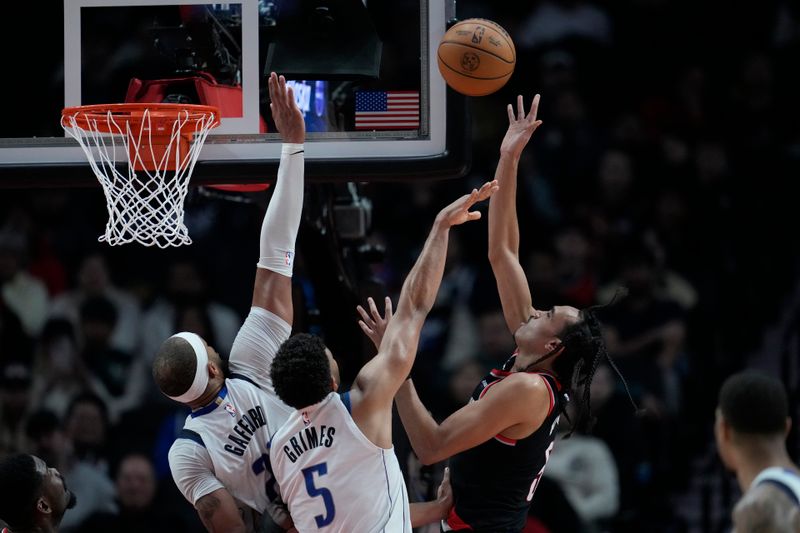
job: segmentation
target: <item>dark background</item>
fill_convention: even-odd
[[[536,306],[603,304],[621,281],[639,282],[636,308],[618,307],[603,318],[626,339],[636,339],[666,324],[680,324],[686,334],[673,362],[662,367],[655,363],[658,341],[627,357],[617,355],[637,401],[656,407],[646,418],[635,418],[620,383],[597,403],[598,421],[594,435],[611,451],[619,476],[620,503],[613,514],[593,522],[594,529],[579,527],[558,483],[537,490],[530,522],[551,531],[723,531],[738,489],[716,459],[712,428],[717,389],[726,375],[748,366],[780,374],[790,391],[795,421],[797,412],[798,250],[795,196],[791,192],[800,161],[797,88],[800,5],[792,1],[753,2],[626,0],[610,4],[566,0],[511,3],[460,0],[458,18],[485,17],[507,28],[517,46],[517,67],[508,85],[493,95],[470,100],[473,160],[468,176],[451,181],[309,185],[298,246],[296,330],[321,333],[339,361],[346,384],[373,351],[356,326],[355,306],[369,295],[395,297],[437,211],[446,203],[492,176],[507,120],[505,106],[522,93],[527,101],[540,92],[542,127],[535,133],[520,168],[518,197],[523,260]],[[161,341],[142,325],[163,316],[214,333],[211,305],[224,306],[241,320],[248,311],[261,221],[269,193],[247,197],[250,203],[211,197],[194,188],[185,206],[193,246],[165,252],[128,245],[112,249],[96,242],[107,217],[101,190],[91,187],[79,189],[5,190],[0,197],[0,223],[3,227],[3,314],[0,362],[23,361],[37,380],[49,355],[45,324],[54,315],[53,302],[65,295],[109,294],[111,285],[130,296],[139,312],[133,344],[116,343],[114,354],[124,369],[153,357],[144,347]],[[509,354],[509,337],[497,315],[499,304],[486,257],[486,225],[482,222],[454,231],[445,283],[422,337],[415,373],[423,400],[442,418],[465,401],[476,376]],[[112,480],[120,457],[132,448],[146,453],[155,464],[162,502],[174,502],[190,532],[193,512],[176,491],[163,462],[171,433],[164,429],[180,414],[150,391],[137,397],[137,408],[115,414],[104,439],[81,456]],[[17,88],[54,116],[61,110],[46,81],[59,75],[55,58],[16,53],[6,58]],[[3,432],[5,449],[37,450],[27,429],[32,412],[47,402],[31,395],[29,385],[11,380],[26,395],[21,403],[0,405]],[[110,281],[99,289],[80,285],[79,267],[95,251],[107,260]],[[412,465],[407,470],[422,477],[410,490],[414,500],[433,491],[442,466],[420,471]],[[75,357],[86,356],[91,335],[85,320],[74,321]],[[84,360],[88,375],[108,376],[107,360]],[[40,295],[20,306],[10,287],[20,287],[20,272],[26,275],[23,294]],[[402,464],[407,448],[399,425],[395,438]],[[61,31],[54,21],[40,20],[36,31]],[[63,412],[63,430],[74,442],[67,413]],[[459,355],[463,338],[474,339],[472,348]],[[24,106],[9,105],[10,117],[25,113]],[[798,440],[790,434],[790,451],[797,460]],[[196,268],[197,283],[182,283]],[[218,350],[230,349],[219,337]]]

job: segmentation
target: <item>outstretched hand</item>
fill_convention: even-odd
[[[359,326],[365,334],[373,343],[378,350],[380,348],[380,344],[387,326],[392,317],[393,311],[392,300],[388,297],[385,298],[385,308],[383,318],[380,314],[372,297],[368,297],[368,301],[369,313],[359,304],[356,309],[362,318],[358,322]]]
[[[540,95],[536,94],[533,99],[531,105],[530,110],[526,115],[523,103],[523,95],[517,96],[517,111],[515,115],[512,104],[508,104],[507,109],[509,120],[509,126],[501,145],[501,153],[508,153],[518,158],[530,139],[534,131],[542,124],[542,120],[537,120],[538,107],[540,99]]]
[[[305,125],[302,113],[296,104],[292,88],[286,85],[286,79],[273,72],[269,75],[268,84],[270,99],[270,108],[273,119],[284,143],[304,143],[305,137]]]
[[[470,211],[470,208],[476,203],[487,199],[499,189],[497,179],[486,183],[479,189],[475,189],[469,194],[463,196],[440,211],[436,219],[448,227],[462,224],[468,221],[477,220],[481,218],[481,213],[478,211]]]

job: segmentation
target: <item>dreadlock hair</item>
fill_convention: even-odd
[[[564,438],[569,438],[575,430],[591,432],[596,420],[591,411],[591,383],[598,368],[604,360],[608,363],[621,380],[636,412],[640,412],[620,371],[607,352],[600,323],[595,315],[595,311],[614,303],[623,290],[618,292],[608,304],[589,307],[581,311],[579,320],[566,326],[558,336],[561,341],[560,354],[553,362],[552,368],[561,381],[567,385],[577,404],[576,420],[572,421],[566,411],[566,404],[562,404],[561,411],[572,425]],[[580,387],[584,388],[579,395]]]

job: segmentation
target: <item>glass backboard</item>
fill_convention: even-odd
[[[193,183],[255,183],[275,177],[281,141],[270,119],[266,76],[273,70],[289,78],[307,123],[307,174],[311,179],[366,181],[461,177],[469,167],[467,100],[447,88],[436,67],[436,46],[455,16],[454,0],[242,0],[226,4],[195,0],[66,0],[51,7],[17,6],[15,20],[39,20],[36,38],[40,43],[13,60],[24,75],[0,131],[0,187],[78,185],[95,183],[84,153],[59,125],[61,108],[81,105],[129,102],[183,102],[218,106],[222,119],[206,140],[191,179]],[[6,50],[13,50],[18,36],[2,35]]]

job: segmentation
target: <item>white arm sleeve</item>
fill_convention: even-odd
[[[187,500],[194,506],[200,498],[225,486],[214,476],[212,461],[206,449],[202,446],[188,439],[178,438],[171,447],[168,456],[171,473],[175,484]]]
[[[262,224],[260,251],[258,267],[267,269],[288,277],[292,276],[296,240],[302,215],[304,192],[304,144],[283,143],[276,185]]]
[[[274,393],[270,375],[271,365],[278,349],[291,333],[291,326],[278,316],[265,309],[253,306],[250,310],[249,314],[240,329],[232,346],[229,364],[231,374],[240,374],[250,379],[264,390],[270,393]]]

